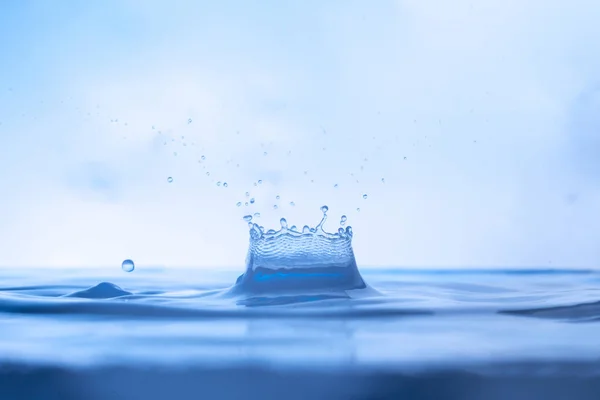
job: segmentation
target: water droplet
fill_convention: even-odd
[[[250,196],[250,193],[249,192],[245,192],[245,196],[248,197]]]
[[[227,188],[228,187],[228,183],[226,182],[224,182],[223,185],[223,187]]]
[[[323,213],[324,214],[326,214],[328,211],[329,210],[327,205],[323,205],[320,209]]]
[[[359,208],[357,208],[356,211],[359,212],[362,210]]]
[[[280,195],[277,195],[276,198],[276,200],[280,200]]]
[[[405,155],[404,160],[407,160],[407,157]]]
[[[276,211],[278,209],[278,205],[274,205],[273,207]]]
[[[253,219],[252,215],[245,215],[243,218],[244,221],[248,222],[252,221],[252,217]]]
[[[280,221],[280,222],[282,229],[288,229],[288,227],[287,220],[285,218],[281,218]]]
[[[269,153],[265,152],[263,154],[264,156],[268,156],[266,155]]]
[[[221,184],[221,181],[219,181],[215,184],[218,186],[221,186],[222,182]]]
[[[126,272],[132,272],[135,268],[134,262],[131,260],[127,259],[122,262],[122,270]]]
[[[381,178],[381,182],[384,183],[385,183],[385,178]]]
[[[248,206],[250,204],[247,202],[245,202],[245,206]]]
[[[351,226],[348,226],[346,229],[346,233],[348,236],[352,236],[353,235],[353,231]]]
[[[203,154],[201,157],[201,161],[202,159],[204,161],[206,158]]]
[[[338,188],[338,184],[334,184],[334,188]]]
[[[255,203],[255,199],[253,198],[251,198],[250,201],[251,204],[254,204]]]
[[[260,218],[261,214],[259,212],[255,212],[257,213],[254,213],[254,217],[256,218]]]
[[[262,180],[258,180],[258,184],[262,184],[264,182]]]
[[[168,177],[167,180],[170,184],[171,183],[173,182],[173,178],[172,177]]]
[[[210,172],[206,172],[206,175],[209,176],[210,176]]]
[[[338,232],[340,236],[344,236],[345,232],[345,230],[344,229],[340,227],[338,230]]]
[[[191,124],[192,123],[192,119],[190,117],[187,121],[188,124]]]
[[[241,207],[242,203],[243,202],[237,202],[236,205],[237,207]]]
[[[173,155],[176,156],[179,154],[176,152],[174,152]]]
[[[293,202],[288,203],[290,204],[290,206],[294,207],[295,206],[295,202],[291,201]]]
[[[310,227],[306,225],[303,228],[302,233],[304,233],[305,234],[310,233]]]
[[[259,185],[257,184],[259,183],[255,182],[252,184],[256,187]]]
[[[155,128],[154,124],[152,127],[152,130],[156,129]]]
[[[368,195],[367,194],[363,194],[362,198],[363,196],[363,199],[367,199],[368,197]]]
[[[344,226],[347,220],[347,216],[346,215],[342,215],[341,218],[340,223],[343,227]]]

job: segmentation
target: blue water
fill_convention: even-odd
[[[3,269],[0,273],[0,399],[46,399],[163,398],[169,393],[178,398],[196,398],[199,392],[210,398],[337,398],[341,399],[420,398],[597,398],[600,349],[597,320],[600,316],[600,273],[582,270],[431,270],[396,268],[382,269],[361,268],[362,278],[379,293],[374,297],[351,298],[337,294],[295,295],[295,301],[276,301],[283,296],[241,298],[224,294],[231,288],[244,267],[223,271],[219,269],[139,269],[127,274],[116,268],[96,269]]]
[[[246,265],[230,269],[166,269],[134,268],[133,260],[124,260],[122,268],[90,269],[1,269],[0,277],[0,399],[160,399],[164,398],[259,399],[575,399],[600,398],[600,292],[600,273],[590,270],[512,269],[461,269],[359,268],[351,244],[353,235],[351,226],[332,234],[323,230],[327,209],[322,207],[323,219],[315,228],[291,229],[283,218],[280,230],[266,230],[246,218],[251,233]]]

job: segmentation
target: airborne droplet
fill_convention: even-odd
[[[134,262],[131,260],[127,259],[122,262],[122,270],[126,272],[132,272],[135,268]]]
[[[329,210],[327,205],[323,205],[320,209],[323,213],[324,214],[326,214],[328,211]]]
[[[173,178],[172,177],[168,177],[167,180],[170,184],[171,183],[173,182]]]

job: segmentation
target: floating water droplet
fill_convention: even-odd
[[[276,200],[280,200],[280,195],[277,195],[276,198]]]
[[[127,259],[122,262],[122,270],[126,272],[132,272],[135,268],[134,262],[131,260]]]
[[[362,210],[359,208],[357,208],[356,211],[359,212]]]
[[[266,155],[269,153],[265,152],[263,154],[264,156],[268,156]]]
[[[334,188],[338,188],[338,184],[334,184]]]
[[[206,172],[206,175],[209,176],[210,176],[210,172]]]
[[[261,214],[259,212],[255,212],[257,213],[254,213],[254,217],[256,218],[260,218]]]
[[[251,204],[254,204],[255,203],[255,199],[253,198],[251,198],[250,201]]]
[[[176,156],[179,154],[176,152],[174,152],[173,155]]]
[[[363,194],[362,198],[363,196],[363,199],[367,199],[368,197],[368,195],[367,194]]]
[[[282,229],[288,229],[288,227],[287,220],[285,218],[281,218],[280,221],[280,222]]]
[[[188,124],[191,124],[192,123],[192,119],[190,117],[187,121]]]
[[[342,215],[341,218],[340,223],[343,227],[344,226],[347,220],[347,216],[346,215]]]
[[[252,184],[256,187],[259,185],[257,184],[259,183],[255,182]]]
[[[249,192],[245,192],[245,196],[248,197],[250,196],[250,193]]]
[[[274,205],[273,207],[275,210],[278,209],[278,205]]]
[[[243,218],[244,221],[248,222],[252,221],[252,217],[253,219],[252,215],[245,215]]]
[[[221,186],[222,182],[220,181],[219,180],[216,184],[217,186]]]
[[[248,206],[250,204],[247,202],[245,202],[245,206]]]
[[[385,178],[381,178],[381,182],[384,183],[385,183]]]
[[[203,154],[201,157],[201,161],[202,159],[204,161],[206,158]]]
[[[404,160],[407,160],[407,157],[405,155]]]
[[[172,177],[168,177],[167,180],[170,184],[171,183],[173,182],[173,178]]]
[[[288,203],[290,204],[290,206],[294,207],[295,206],[295,202],[291,201],[293,202]]]
[[[258,184],[262,184],[264,182],[262,180],[258,180]]]
[[[224,182],[223,185],[223,187],[227,188],[228,187],[228,183],[226,182]]]
[[[324,214],[326,214],[328,211],[329,210],[327,205],[323,205],[320,209],[323,213]]]
[[[243,202],[237,202],[236,205],[237,207],[241,207],[242,203]]]

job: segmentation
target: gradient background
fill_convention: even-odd
[[[212,267],[242,266],[249,237],[242,215],[260,211],[260,223],[270,229],[285,215],[291,225],[317,224],[320,205],[330,205],[329,231],[335,230],[341,214],[346,214],[355,231],[355,249],[359,265],[465,267],[597,267],[600,259],[600,2],[592,0],[382,1],[156,1],[134,0],[79,1],[3,0],[0,9],[0,266],[101,266],[118,269],[123,258],[134,258],[139,268],[152,265]],[[257,201],[250,207],[235,207],[248,191]]]

